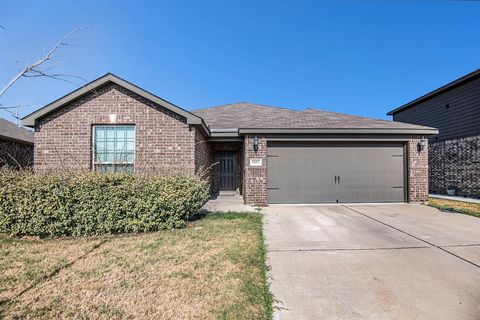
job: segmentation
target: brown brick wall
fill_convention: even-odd
[[[408,191],[408,201],[412,203],[425,203],[428,199],[428,144],[420,153],[417,149],[417,145],[420,140],[426,137],[417,136],[419,137],[414,137],[407,143],[408,153],[408,174],[409,178]]]
[[[254,152],[253,147],[253,140],[256,135],[249,135],[245,135],[243,152],[244,154],[244,176],[243,174],[244,182],[243,184],[244,188],[244,197],[245,203],[249,205],[262,206],[267,205],[267,141],[265,136],[261,135],[257,135],[259,142],[259,148],[257,152]],[[251,158],[262,159],[262,167],[250,167],[250,160]]]
[[[207,141],[207,137],[199,131],[197,128],[195,136],[195,173],[208,180],[210,184],[210,190],[212,191],[213,186],[214,172],[214,151],[211,144]]]
[[[33,163],[33,145],[15,142],[8,140],[0,140],[0,168],[6,166],[18,169],[30,167]]]
[[[430,140],[429,151],[429,168],[430,182],[429,184],[430,192],[438,194],[446,194],[448,187],[457,187],[457,195],[480,198],[480,136],[467,137],[436,142]]]
[[[195,170],[195,130],[186,124],[186,119],[134,93],[114,84],[108,84],[81,98],[55,113],[42,119],[35,127],[35,170],[87,170],[91,169],[92,159],[92,124],[135,124],[136,136],[135,168],[136,172],[155,171],[182,172],[188,174],[193,174]],[[116,123],[111,123],[109,115],[116,115]]]

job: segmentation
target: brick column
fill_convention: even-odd
[[[408,188],[409,194],[408,201],[412,203],[424,203],[428,201],[428,139],[427,144],[422,151],[418,151],[417,146],[421,139],[426,139],[426,137],[416,136],[417,137],[412,137],[408,143],[408,171],[409,175]]]
[[[243,185],[244,191],[244,200],[246,205],[263,206],[267,206],[267,142],[265,136],[261,135],[255,135],[247,134],[244,138],[244,181]],[[250,159],[262,159],[262,165],[257,167],[250,166]],[[254,151],[253,146],[253,141],[255,136],[257,136],[259,141],[259,147],[257,152]]]

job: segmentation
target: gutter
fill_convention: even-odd
[[[286,129],[258,128],[256,129],[252,128],[246,129],[239,129],[239,134],[251,134],[255,133],[259,134],[264,133],[272,133],[295,134],[396,134],[419,135],[434,135],[439,133],[438,129],[426,127],[415,129],[416,128],[402,129],[380,128],[358,128],[350,129],[346,128],[332,129]]]

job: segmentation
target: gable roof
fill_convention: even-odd
[[[29,144],[33,144],[34,140],[34,136],[33,132],[23,128],[19,127],[15,124],[5,119],[0,118],[0,139],[4,139],[24,143]]]
[[[108,83],[114,83],[139,95],[169,110],[186,118],[187,120],[187,124],[192,124],[203,125],[208,133],[208,131],[201,118],[145,90],[111,73],[109,73],[101,77],[66,95],[39,109],[23,118],[21,123],[25,126],[34,127],[36,120],[41,118],[58,110],[65,106],[69,103],[87,94],[92,93],[93,90]]]
[[[392,115],[426,100],[440,94],[453,88],[464,84],[475,79],[480,76],[480,68],[474,71],[451,82],[418,98],[407,103],[395,109],[388,112],[387,115]]]
[[[315,109],[295,110],[243,102],[202,109],[190,112],[179,107],[115,75],[109,73],[60,98],[30,114],[22,119],[22,124],[33,128],[37,120],[59,110],[75,100],[93,92],[97,88],[109,83],[114,83],[143,97],[169,110],[186,118],[188,124],[199,125],[210,137],[214,131],[216,136],[230,136],[245,133],[369,133],[410,134],[437,134],[437,129],[416,125],[344,114]]]
[[[296,110],[262,105],[245,102],[230,104],[191,111],[196,115],[203,118],[210,128],[212,132],[231,132],[237,130],[241,133],[255,132],[259,133],[266,132],[304,132],[308,133],[319,132],[344,132],[387,133],[412,133],[427,134],[434,133],[436,129],[423,126],[385,120],[369,118],[358,116],[315,109]]]

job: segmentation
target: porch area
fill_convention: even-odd
[[[239,142],[215,142],[211,143],[214,164],[212,168],[212,197],[220,202],[225,201],[241,201],[243,205],[243,165],[244,161],[243,150],[243,144],[240,140]]]

